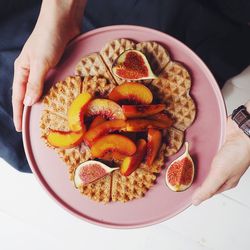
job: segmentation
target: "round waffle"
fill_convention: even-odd
[[[94,53],[85,57],[76,65],[75,76],[71,76],[55,84],[43,98],[44,109],[40,121],[41,136],[45,141],[48,146],[50,146],[46,141],[46,135],[50,129],[65,131],[69,131],[67,116],[68,110],[73,100],[82,92],[88,92],[95,97],[106,97],[114,87],[124,81],[113,75],[111,70],[112,64],[118,55],[127,49],[137,49],[142,51],[148,58],[159,77],[152,81],[148,81],[144,82],[152,91],[159,101],[159,103],[166,103],[168,111],[174,119],[174,126],[165,131],[164,141],[156,159],[150,168],[144,162],[130,175],[126,177],[117,170],[106,176],[90,184],[81,186],[79,190],[82,194],[96,201],[106,203],[110,201],[115,201],[126,202],[138,198],[143,197],[146,193],[155,183],[156,179],[164,166],[165,157],[175,154],[179,150],[183,143],[184,139],[184,131],[190,126],[194,119],[196,110],[195,105],[189,94],[191,86],[191,79],[188,70],[182,65],[171,60],[168,51],[159,44],[155,42],[144,42],[136,44],[132,41],[125,39],[118,39],[106,44],[100,53]],[[55,150],[66,164],[68,168],[70,179],[73,179],[75,169],[80,163],[91,159],[90,149],[83,143],[81,145],[68,149],[61,149],[55,148]]]

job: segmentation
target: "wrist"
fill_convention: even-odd
[[[81,23],[85,6],[86,4],[86,0],[43,0],[43,1],[37,23],[35,28],[39,29],[43,29],[53,34],[54,33],[59,34],[63,40],[67,40],[66,43],[80,33],[81,29]]]
[[[250,157],[250,139],[248,135],[244,133],[244,132],[239,126],[241,125],[237,125],[237,123],[241,124],[242,123],[238,123],[242,120],[237,120],[237,122],[233,120],[231,116],[228,119],[227,133],[227,137],[229,138],[233,138],[237,137],[237,139],[241,140],[245,145],[245,146],[248,151],[249,159]],[[248,113],[250,113],[250,100],[243,106],[245,106]]]

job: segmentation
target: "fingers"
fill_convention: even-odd
[[[212,166],[209,174],[207,178],[202,185],[193,195],[192,200],[192,204],[194,205],[198,205],[202,202],[212,197],[213,195],[218,194],[225,191],[230,189],[236,187],[239,181],[240,177],[228,177],[223,168],[219,168],[214,166]]]
[[[208,176],[202,185],[194,194],[192,200],[193,205],[198,205],[205,200],[206,200],[214,195],[225,182],[227,178],[227,176],[223,175],[221,169],[219,168],[211,167],[211,170]]]
[[[49,69],[48,64],[45,60],[39,60],[28,63],[25,58],[17,58],[14,65],[14,69],[13,90],[12,95],[13,117],[13,121],[16,129],[19,133],[22,129],[22,125],[23,105],[30,106],[34,104],[34,103],[38,101],[42,93],[44,83],[44,79]]]
[[[24,105],[29,106],[33,105],[36,101],[37,102],[42,94],[44,84],[44,80],[49,68],[47,63],[46,62],[46,61],[39,60],[32,63],[30,67],[30,72],[27,85],[24,101]]]
[[[29,73],[29,68],[25,66],[25,64],[20,62],[18,58],[15,62],[14,67],[14,72],[13,87],[12,96],[13,116],[13,120],[16,131],[20,132],[22,128],[22,123],[23,105],[23,101],[26,89],[26,84],[28,79]]]
[[[236,180],[235,178],[232,178],[228,180],[216,191],[216,194],[218,194],[230,189],[234,188],[238,185],[239,179]]]

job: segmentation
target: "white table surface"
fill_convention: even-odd
[[[192,206],[174,218],[159,224],[141,229],[121,230],[109,229],[93,225],[83,221],[71,215],[54,202],[39,184],[33,175],[19,173],[10,167],[7,163],[0,159],[0,250],[20,250],[61,249],[93,249],[128,250],[141,249],[150,250],[154,249],[181,250],[211,249],[226,250],[250,250],[250,170],[247,171],[236,188],[214,197],[197,207]],[[250,98],[250,66],[242,74],[228,81],[223,91],[227,106],[229,115],[233,108]]]

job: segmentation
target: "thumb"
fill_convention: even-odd
[[[206,200],[213,196],[227,180],[227,175],[225,174],[223,166],[219,166],[215,165],[215,161],[213,161],[211,168],[211,169],[208,176],[205,180],[201,187],[198,189],[196,191],[193,195],[192,200],[193,205],[198,205],[205,200]]]
[[[27,85],[26,90],[24,101],[24,105],[29,106],[30,106],[37,102],[41,96],[43,91],[44,81],[44,80],[49,69],[49,66],[46,60],[40,60],[38,61],[31,62],[30,69],[30,71]]]

